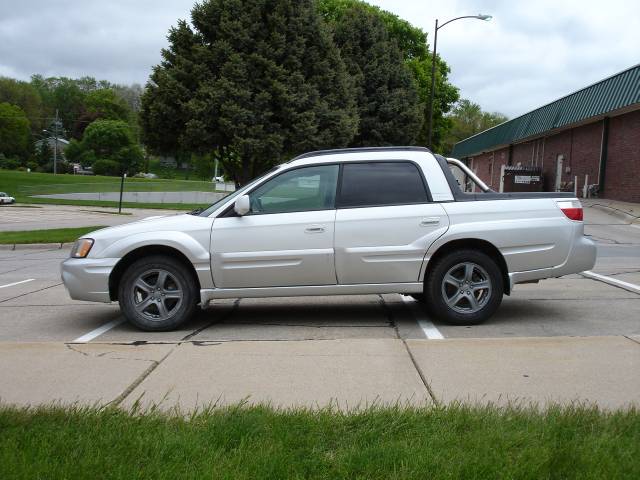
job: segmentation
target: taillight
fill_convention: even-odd
[[[560,201],[556,202],[558,206],[562,211],[565,215],[565,216],[571,220],[578,221],[583,221],[583,209],[579,201]]]

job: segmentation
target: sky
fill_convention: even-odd
[[[438,51],[451,67],[451,82],[460,88],[461,96],[480,104],[485,110],[502,112],[512,118],[634,65],[640,63],[640,0],[437,0],[370,0],[369,2],[394,13],[426,31],[431,45],[434,20],[444,21],[461,15],[488,14],[493,16],[492,21],[460,20],[443,27],[438,34]],[[194,0],[0,0],[0,75],[27,80],[32,75],[80,77],[87,75],[117,83],[145,83],[153,65],[160,62],[160,49],[167,45],[167,30],[180,19],[187,19]]]

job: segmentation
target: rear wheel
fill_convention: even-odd
[[[143,258],[135,262],[125,271],[119,286],[118,297],[121,308],[126,318],[133,324],[142,330],[151,331],[162,331],[173,330],[188,320],[194,313],[197,302],[197,289],[195,280],[192,274],[185,265],[167,256],[153,256]]]
[[[481,323],[488,319],[500,305],[504,290],[502,275],[500,269],[494,260],[483,252],[472,250],[461,250],[447,254],[436,261],[426,282],[425,288],[427,305],[431,313],[436,317],[448,323],[459,325],[472,325]]]

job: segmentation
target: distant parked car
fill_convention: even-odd
[[[135,175],[136,178],[157,179],[158,177],[156,174],[152,173],[147,173],[141,172]]]
[[[16,202],[15,198],[10,196],[6,193],[2,192],[0,192],[0,204],[12,204]]]
[[[212,178],[212,182],[217,183],[224,183],[224,177],[222,176],[217,176]]]
[[[85,167],[78,163],[75,163],[71,166],[73,166],[73,173],[77,175],[94,175],[93,171],[91,166]]]

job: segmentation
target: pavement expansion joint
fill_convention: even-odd
[[[200,328],[195,330],[181,339],[181,341],[187,341],[214,325],[219,324],[224,322],[234,314],[238,310],[241,299],[239,298],[234,301],[232,308],[225,314],[219,318],[215,318],[204,326]]]
[[[379,295],[379,302],[395,332],[397,339],[401,341],[418,375],[430,398],[435,406],[440,406],[440,403],[432,389],[430,384],[419,365],[404,338],[401,337],[393,312],[384,299],[382,295]]]
[[[31,291],[3,300],[0,301],[0,303],[4,303],[24,296],[43,291],[52,288],[62,285],[62,283],[56,283],[56,284],[45,287],[42,288],[37,290]]]
[[[107,405],[111,404],[115,406],[120,406],[121,404],[135,389],[138,386],[163,362],[180,346],[176,345],[163,357],[158,361],[152,360],[148,360],[152,364],[137,378],[119,395]]]

